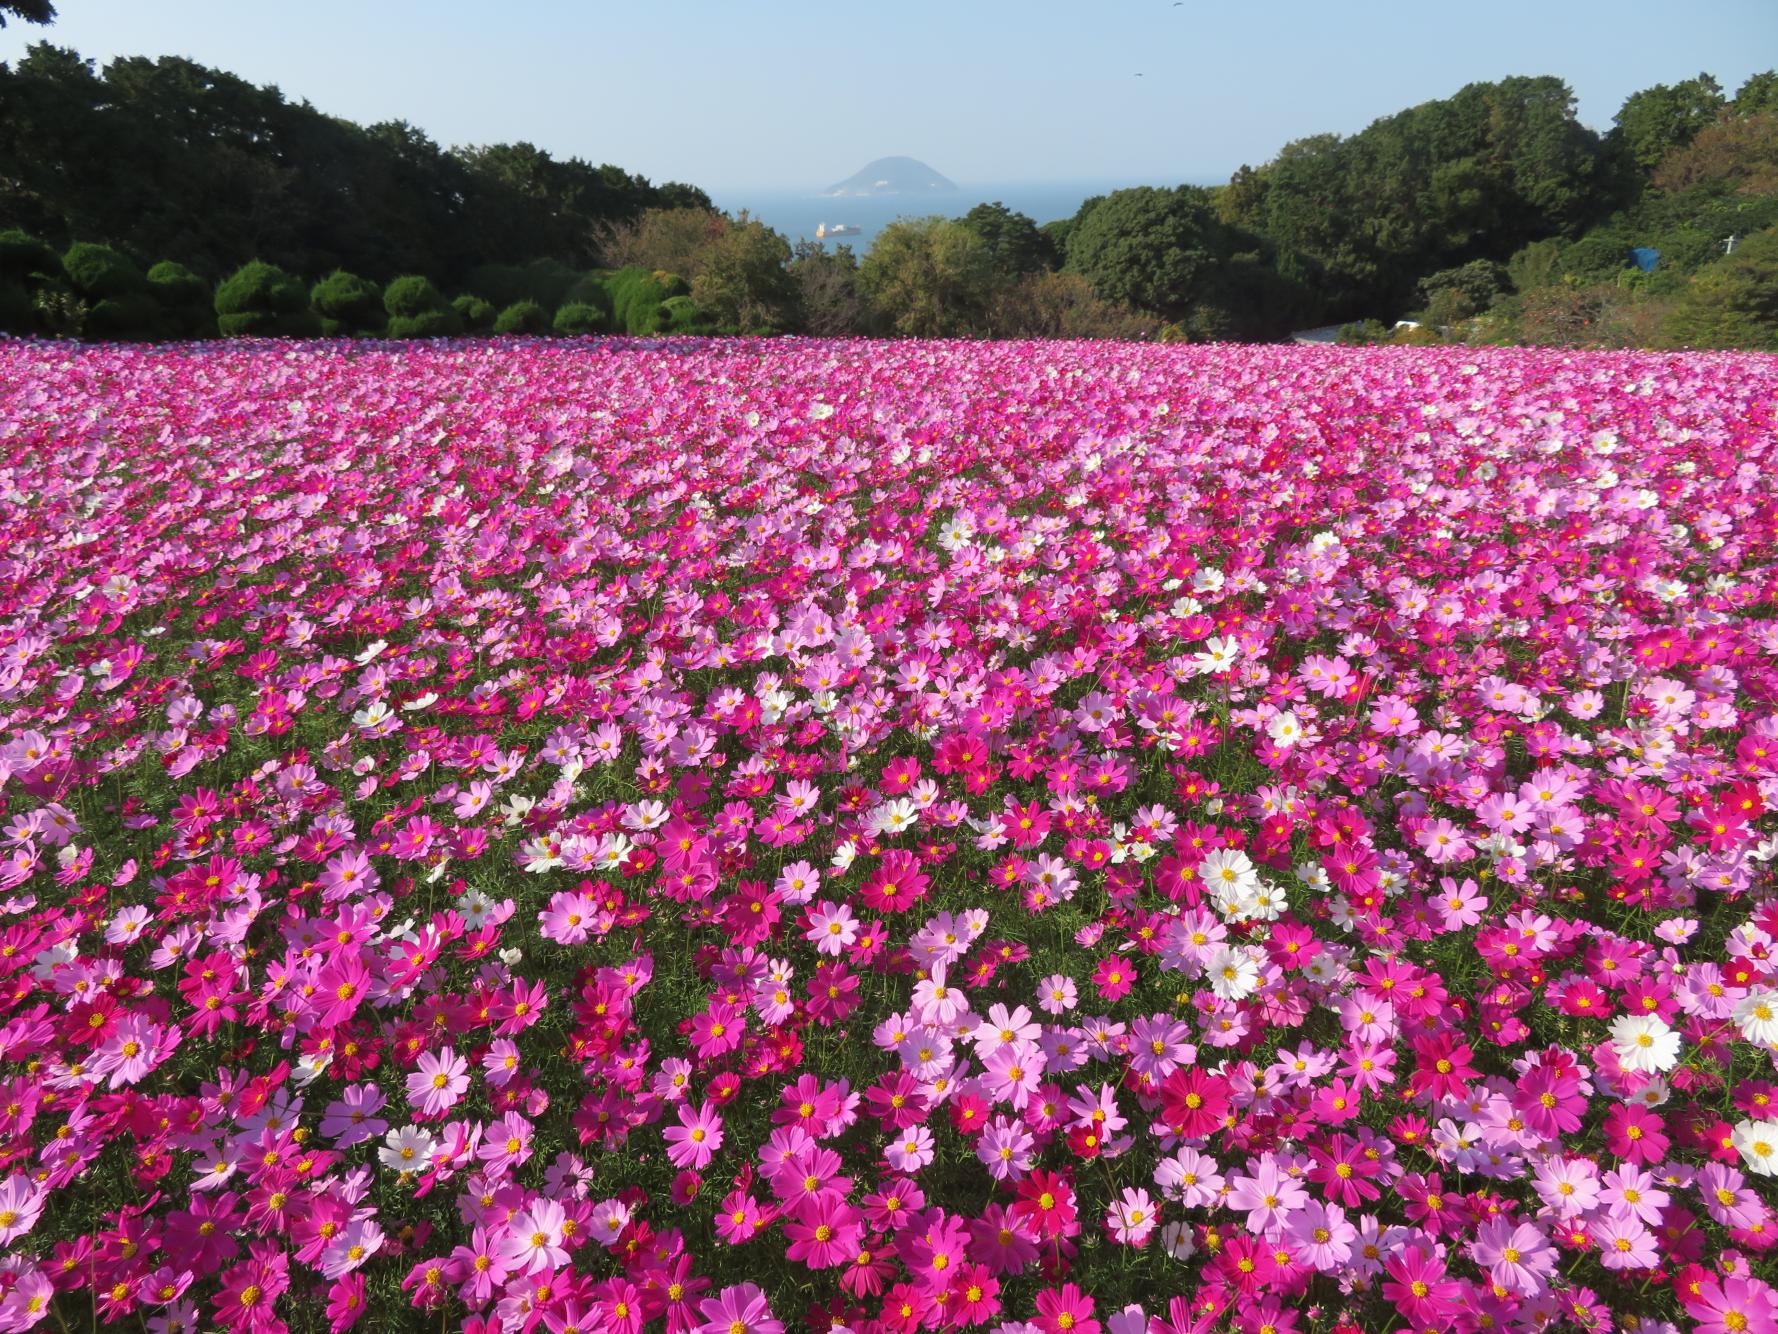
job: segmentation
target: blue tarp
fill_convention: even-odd
[[[1661,253],[1656,249],[1645,247],[1631,248],[1630,253],[1634,264],[1643,273],[1653,272],[1658,262]]]

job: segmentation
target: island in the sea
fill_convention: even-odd
[[[904,156],[891,156],[872,161],[851,176],[822,192],[825,197],[857,197],[887,195],[923,195],[957,191],[955,183],[918,160]]]

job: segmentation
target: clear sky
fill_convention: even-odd
[[[1710,71],[1731,92],[1749,73],[1778,64],[1778,0],[1492,0],[1482,5],[1439,0],[903,0],[627,0],[479,0],[58,0],[62,17],[48,30],[15,23],[0,33],[0,59],[14,59],[32,41],[51,39],[88,57],[177,54],[233,72],[359,122],[406,118],[445,145],[526,139],[553,152],[712,187],[825,187],[878,156],[907,153],[960,182],[1209,181],[1272,156],[1287,140],[1325,131],[1352,133],[1379,116],[1506,74],[1558,74],[1576,91],[1581,120],[1604,129],[1628,92]]]

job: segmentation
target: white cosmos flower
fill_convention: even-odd
[[[1734,1007],[1733,1015],[1747,1041],[1769,1047],[1778,1042],[1778,993],[1766,988],[1753,988]]]
[[[1213,991],[1220,999],[1238,1001],[1251,994],[1258,984],[1259,968],[1252,956],[1244,949],[1233,946],[1223,946],[1212,952],[1207,964],[1206,974]]]
[[[1778,1120],[1738,1121],[1731,1135],[1731,1143],[1740,1155],[1747,1170],[1754,1174],[1764,1176],[1778,1176]]]
[[[1294,713],[1290,711],[1283,711],[1271,718],[1267,725],[1267,733],[1279,747],[1290,748],[1302,739],[1302,728]]]
[[[1627,1070],[1642,1073],[1663,1073],[1677,1065],[1680,1049],[1680,1036],[1658,1017],[1650,1015],[1622,1015],[1611,1022],[1610,1031],[1614,1051],[1621,1065]]]

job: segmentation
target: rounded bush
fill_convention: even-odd
[[[62,257],[62,267],[70,283],[81,295],[90,299],[118,298],[143,293],[145,286],[144,276],[132,261],[112,247],[92,242],[76,242]]]
[[[520,300],[509,305],[501,311],[494,323],[494,331],[498,334],[537,334],[547,332],[551,326],[550,314],[534,300]]]
[[[666,321],[666,327],[669,332],[681,334],[706,334],[714,331],[715,325],[690,296],[674,296],[662,303],[662,311]]]
[[[337,270],[315,284],[309,295],[309,305],[321,319],[324,331],[331,333],[364,333],[380,331],[384,323],[383,293],[376,284],[348,271]]]
[[[444,297],[428,278],[420,275],[406,275],[392,280],[383,293],[383,307],[391,318],[410,318],[450,309]]]
[[[146,278],[149,293],[161,311],[163,330],[167,336],[187,338],[212,336],[216,331],[210,286],[203,278],[183,265],[172,261],[162,261],[149,268]]]
[[[493,327],[498,312],[492,303],[476,295],[465,293],[455,298],[451,303],[451,307],[457,314],[464,329],[474,333],[485,333]]]
[[[565,335],[576,335],[603,332],[608,329],[608,320],[604,313],[592,305],[581,303],[572,303],[562,306],[556,313],[552,327],[555,333]]]
[[[277,266],[257,260],[245,264],[218,287],[213,302],[220,332],[225,336],[306,336],[320,333],[320,320],[306,305],[307,293],[301,282]]]
[[[27,285],[38,276],[58,278],[62,275],[61,259],[50,245],[18,228],[0,229],[0,282],[14,282]]]
[[[462,322],[456,311],[445,305],[442,309],[425,310],[413,315],[392,315],[388,321],[387,336],[394,339],[408,339],[447,336],[462,332]]]

